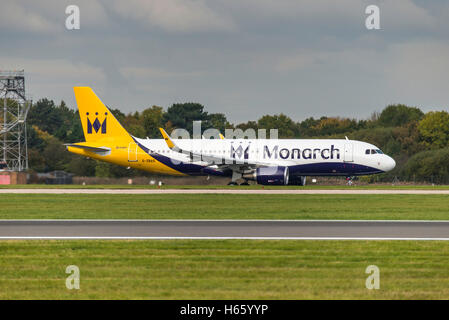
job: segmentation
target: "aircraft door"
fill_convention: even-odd
[[[351,143],[346,143],[344,147],[344,162],[353,162],[353,144]]]
[[[128,162],[136,162],[138,161],[137,156],[137,151],[138,145],[134,142],[130,142],[128,148]]]

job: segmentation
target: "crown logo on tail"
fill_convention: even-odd
[[[92,123],[89,118],[89,112],[86,112],[87,120],[87,133],[90,134],[92,134],[94,130],[96,134],[97,133],[100,131],[101,128],[101,134],[106,134],[107,124],[107,112],[105,112],[105,117],[102,123],[97,117],[96,117],[94,122]],[[98,116],[98,112],[96,112],[95,115]]]

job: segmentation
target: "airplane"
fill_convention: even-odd
[[[346,176],[348,180],[356,176],[377,174],[392,170],[397,163],[373,144],[360,141],[346,139],[227,139],[221,133],[219,139],[173,139],[160,127],[160,131],[163,139],[144,139],[133,136],[126,131],[110,111],[101,101],[90,87],[73,87],[85,138],[85,142],[66,144],[68,151],[80,155],[94,159],[154,173],[180,176],[191,175],[199,176],[210,175],[230,177],[230,185],[237,185],[239,181],[244,181],[239,185],[247,185],[250,180],[262,185],[306,185],[306,176]]]

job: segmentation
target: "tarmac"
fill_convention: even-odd
[[[243,239],[316,240],[449,240],[449,221],[395,221],[319,220],[178,220],[0,220],[0,239]]]

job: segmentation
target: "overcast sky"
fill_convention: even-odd
[[[27,90],[34,100],[47,97],[58,102],[62,99],[75,108],[73,86],[90,86],[105,103],[124,112],[141,110],[152,105],[168,107],[173,103],[190,101],[202,103],[208,112],[224,112],[232,122],[256,121],[261,115],[284,113],[299,121],[311,116],[318,117],[322,115],[363,118],[391,103],[402,103],[421,107],[424,111],[449,109],[449,1],[443,0],[337,0],[134,0],[35,0],[0,0],[0,69],[25,69]],[[74,3],[80,7],[81,29],[68,31],[65,27],[65,7]],[[367,30],[365,26],[365,9],[370,3],[380,7],[380,30]]]

